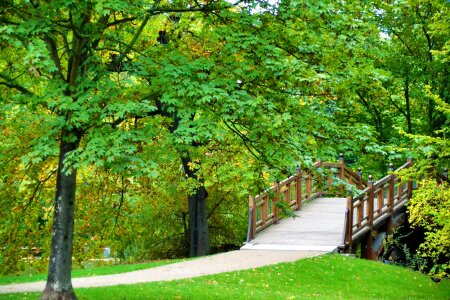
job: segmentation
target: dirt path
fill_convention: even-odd
[[[254,268],[284,262],[289,262],[326,253],[319,251],[291,251],[269,250],[239,250],[213,255],[192,260],[148,269],[118,274],[89,277],[77,278],[72,279],[73,288],[82,288],[108,286],[126,284],[132,284],[159,281],[164,281],[196,277],[206,275]],[[38,292],[43,291],[45,284],[44,280],[39,282],[7,285],[0,285],[0,294],[20,292]]]

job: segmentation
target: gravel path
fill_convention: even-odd
[[[132,284],[159,281],[164,281],[189,278],[212,274],[255,268],[282,262],[289,262],[326,253],[322,251],[291,251],[269,250],[238,250],[204,257],[193,260],[166,265],[148,269],[118,274],[78,278],[72,278],[73,288],[83,288],[107,286],[126,284]],[[45,284],[45,280],[40,282],[5,285],[0,285],[0,294],[20,292],[38,292],[43,291]]]

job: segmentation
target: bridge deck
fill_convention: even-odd
[[[332,252],[336,250],[338,246],[342,245],[346,205],[346,198],[318,198],[304,205],[301,210],[294,212],[299,216],[295,218],[285,218],[257,234],[255,238],[241,248],[244,250],[258,249],[263,250],[306,250]]]

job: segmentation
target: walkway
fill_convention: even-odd
[[[321,251],[284,251],[256,250],[252,251],[238,250],[199,258],[183,262],[142,270],[111,275],[77,278],[72,279],[73,287],[80,288],[99,287],[126,284],[133,284],[158,281],[165,281],[203,276],[207,275],[255,268],[283,262],[291,262],[300,259],[319,255],[325,253]],[[8,285],[0,285],[0,294],[22,292],[39,292],[43,291],[45,284],[44,280],[39,282]]]
[[[338,246],[342,245],[343,241],[345,214],[347,202],[347,198],[319,198],[304,205],[300,211],[294,211],[298,217],[281,219],[278,223],[271,226],[257,234],[255,238],[240,249],[279,250],[293,250],[316,251],[333,252],[337,250]]]

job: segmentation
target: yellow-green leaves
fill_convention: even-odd
[[[431,259],[434,264],[438,263],[449,262],[450,252],[450,188],[449,184],[445,181],[439,184],[434,180],[428,179],[420,182],[420,188],[414,192],[413,197],[408,205],[409,213],[409,220],[412,226],[417,227],[422,227],[425,231],[425,240],[420,246],[420,254],[424,257]]]

